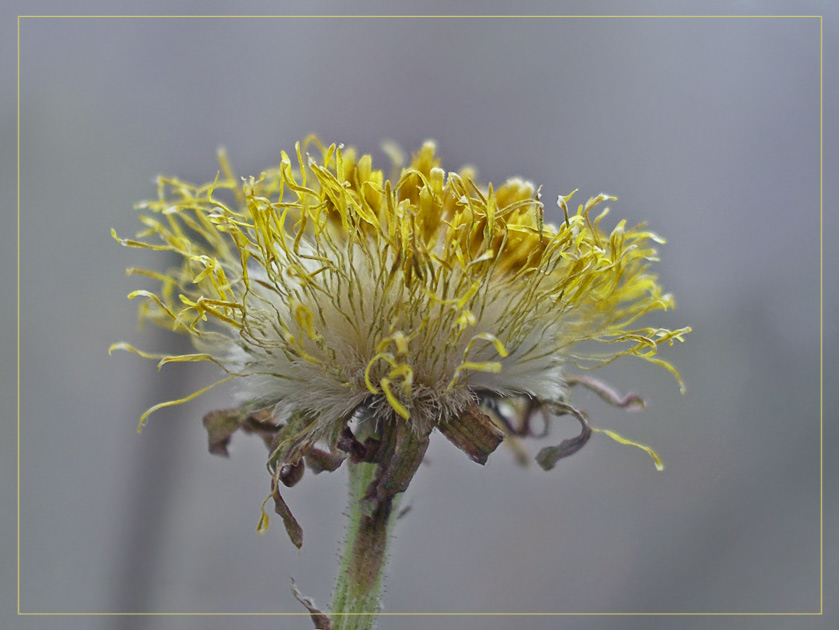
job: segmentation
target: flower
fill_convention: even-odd
[[[674,305],[648,268],[662,239],[641,226],[628,229],[622,220],[608,234],[599,227],[608,209],[592,217],[593,208],[614,197],[597,194],[571,214],[567,196],[557,199],[565,218],[558,226],[544,221],[539,188],[517,177],[497,187],[480,183],[474,170],[444,171],[433,142],[425,142],[405,169],[396,158],[392,179],[373,168],[371,156],[310,138],[259,176],[237,179],[221,151],[221,170],[213,182],[197,186],[172,178],[159,177],[157,199],[139,205],[145,229],[136,240],[116,238],[124,245],[176,253],[181,265],[166,272],[128,269],[161,282],[159,292],[137,290],[128,298],[141,297],[140,316],[193,338],[197,354],[152,355],[124,343],[112,345],[166,363],[196,361],[215,362],[228,376],[186,398],[157,405],[142,415],[140,426],[154,409],[187,401],[219,383],[235,380],[238,386],[238,405],[205,416],[212,451],[223,455],[235,430],[260,433],[271,451],[272,495],[294,543],[300,546],[302,534],[279,494],[279,482],[293,486],[307,465],[316,472],[335,469],[345,457],[378,463],[379,470],[364,499],[382,502],[405,490],[422,459],[435,428],[480,464],[504,439],[529,434],[532,416],[572,414],[582,425],[581,436],[542,450],[536,460],[546,469],[585,444],[592,431],[584,414],[569,405],[569,387],[580,384],[591,388],[607,400],[625,407],[642,404],[636,396],[622,397],[594,379],[570,374],[569,367],[592,368],[628,354],[677,371],[655,355],[659,345],[679,340],[690,329],[634,328],[641,315]],[[582,342],[599,342],[606,350],[598,355],[580,351]],[[614,439],[644,448],[660,463],[654,451],[605,430]]]

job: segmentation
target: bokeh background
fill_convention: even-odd
[[[434,137],[449,169],[472,162],[490,182],[520,174],[542,185],[547,216],[558,221],[555,197],[579,187],[582,200],[603,191],[616,195],[609,221],[645,222],[668,239],[657,270],[679,307],[654,319],[658,325],[694,327],[686,342],[663,352],[680,369],[689,390],[682,396],[666,371],[630,360],[607,367],[600,376],[650,401],[644,413],[625,415],[586,395],[574,398],[598,423],[655,446],[668,467],[658,474],[644,453],[600,437],[551,472],[519,467],[503,448],[481,469],[438,435],[405,500],[413,509],[398,523],[385,590],[386,612],[817,613],[820,603],[819,19],[528,18],[24,19],[20,21],[20,240],[15,248],[15,14],[74,13],[582,13],[825,14],[825,324],[824,328],[825,578],[827,613],[836,589],[836,301],[835,130],[835,6],[814,2],[552,3],[368,4],[206,2],[9,2],[3,8],[2,168],[0,176],[4,212],[2,365],[0,606],[6,628],[311,628],[308,617],[15,617],[15,254],[20,259],[20,606],[23,612],[302,613],[290,592],[290,578],[324,606],[329,602],[344,524],[346,472],[307,477],[285,496],[306,531],[301,553],[287,539],[277,518],[262,538],[254,530],[267,489],[262,443],[239,436],[227,461],[208,455],[201,416],[228,401],[223,390],[155,415],[139,437],[136,419],[152,403],[185,395],[213,379],[211,370],[181,365],[163,369],[130,354],[107,355],[108,344],[122,339],[151,350],[169,350],[184,342],[160,330],[137,328],[136,305],[124,298],[139,282],[123,274],[125,266],[165,266],[161,256],[118,247],[108,230],[129,236],[139,228],[133,203],[155,195],[153,179],[159,172],[202,182],[216,175],[216,148],[224,144],[240,174],[256,174],[309,132],[376,154],[385,138],[411,150]],[[828,617],[392,617],[382,617],[379,628],[793,628],[832,627]]]

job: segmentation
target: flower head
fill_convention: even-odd
[[[433,142],[425,142],[406,168],[397,163],[390,180],[372,166],[371,156],[311,138],[258,177],[236,178],[222,152],[220,173],[213,182],[194,186],[173,178],[158,178],[158,199],[141,204],[144,229],[137,240],[119,239],[123,245],[175,252],[181,264],[165,273],[129,269],[160,281],[159,292],[136,291],[128,297],[142,297],[141,316],[192,338],[199,352],[185,355],[149,355],[123,343],[114,346],[165,362],[212,361],[238,383],[238,406],[206,416],[212,450],[223,454],[236,429],[262,434],[271,451],[272,493],[295,543],[296,524],[278,494],[279,481],[292,486],[307,465],[317,471],[336,468],[345,456],[379,463],[379,472],[367,495],[381,500],[405,489],[422,458],[434,428],[481,464],[503,439],[530,433],[529,422],[534,413],[575,415],[583,427],[580,437],[542,451],[536,460],[546,468],[583,445],[591,432],[586,416],[569,405],[568,388],[579,383],[626,407],[640,399],[623,399],[595,380],[571,375],[569,367],[591,368],[628,354],[676,370],[655,356],[659,345],[679,340],[689,330],[634,327],[641,315],[673,305],[648,269],[661,239],[641,226],[628,229],[622,220],[608,233],[599,228],[607,209],[592,217],[594,208],[613,197],[600,193],[570,213],[567,197],[558,197],[565,219],[558,225],[544,222],[539,188],[517,177],[497,187],[480,183],[474,170],[444,171]],[[600,342],[603,353],[581,353],[581,342]]]

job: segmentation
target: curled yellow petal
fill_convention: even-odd
[[[153,406],[144,412],[141,416],[137,428],[137,432],[140,433],[147,419],[151,414],[160,409],[181,404],[188,402],[219,385],[226,383],[235,378],[231,375],[217,381],[183,398],[175,400],[163,402]]]
[[[594,432],[602,433],[606,435],[619,443],[636,447],[648,453],[653,460],[657,471],[661,471],[664,470],[664,464],[656,452],[650,447],[628,439],[610,430],[591,427]]]
[[[265,506],[272,497],[273,496],[269,494],[263,502],[261,506],[261,512],[256,529],[257,533],[261,535],[265,533],[268,529],[270,523],[270,519],[265,509]]]

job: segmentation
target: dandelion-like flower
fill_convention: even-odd
[[[172,178],[158,178],[158,199],[141,204],[144,230],[136,240],[118,239],[124,245],[172,252],[181,258],[179,266],[164,273],[129,268],[161,282],[158,292],[136,291],[129,296],[145,298],[139,310],[144,318],[193,338],[196,354],[151,355],[123,343],[113,346],[166,362],[209,361],[227,373],[219,383],[234,380],[238,385],[236,406],[206,415],[211,451],[224,454],[235,430],[259,433],[268,445],[273,499],[296,546],[302,544],[302,533],[279,493],[280,484],[293,485],[307,467],[317,472],[336,469],[344,459],[377,464],[375,475],[360,494],[368,518],[405,490],[422,459],[435,428],[476,462],[483,463],[502,441],[530,434],[532,416],[572,415],[581,425],[580,436],[541,450],[535,460],[546,469],[584,445],[593,431],[585,414],[570,405],[569,388],[581,384],[624,408],[643,404],[637,396],[623,397],[573,368],[589,369],[628,354],[676,371],[655,355],[659,345],[679,340],[690,330],[635,327],[639,317],[674,304],[648,269],[662,240],[642,226],[630,228],[621,220],[609,233],[599,228],[607,209],[592,217],[595,207],[612,198],[601,193],[570,212],[567,197],[558,197],[565,218],[557,225],[544,222],[539,188],[518,177],[497,186],[481,184],[472,168],[445,172],[433,142],[425,142],[404,169],[394,151],[394,175],[388,180],[367,155],[311,138],[258,177],[237,178],[220,152],[221,171],[213,182],[197,186]],[[644,448],[661,465],[653,450],[604,429],[612,438]],[[208,387],[184,399],[159,404],[147,412],[194,398]],[[601,354],[582,352],[596,346],[600,342]]]

